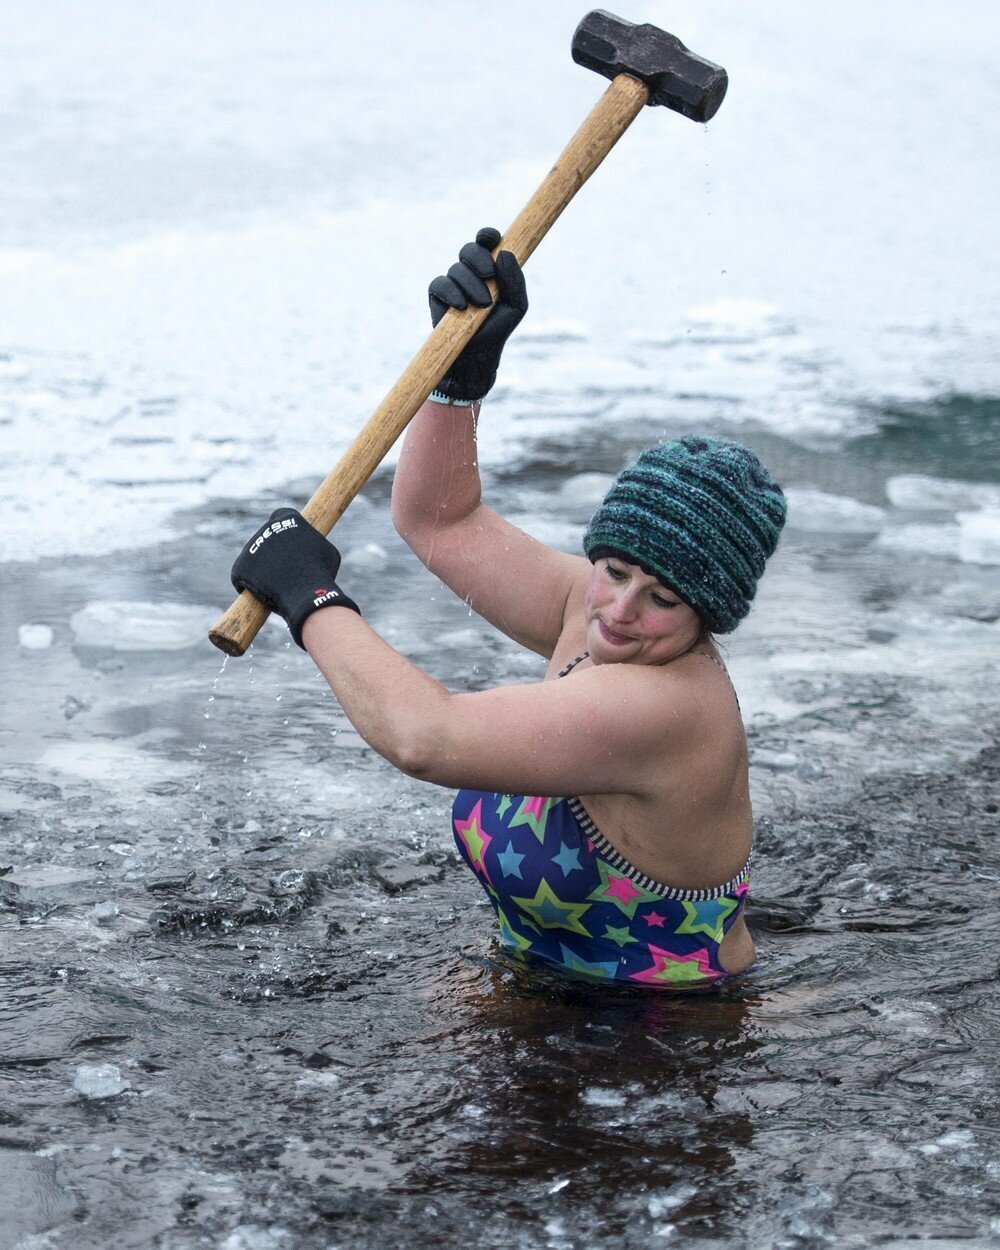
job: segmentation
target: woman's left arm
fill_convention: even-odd
[[[564,680],[501,687],[481,692],[454,694],[399,654],[353,612],[333,609],[316,612],[305,623],[302,640],[354,727],[374,749],[407,774],[444,786],[559,796],[581,793],[641,793],[672,741],[680,741],[690,721],[690,704],[682,685],[661,669],[619,664],[588,668]]]

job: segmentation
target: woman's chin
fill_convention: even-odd
[[[629,658],[635,654],[639,647],[638,640],[610,632],[600,621],[595,621],[590,629],[589,646],[592,662],[613,662]]]

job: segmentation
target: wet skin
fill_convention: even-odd
[[[705,637],[701,619],[693,608],[639,567],[616,558],[602,558],[594,564],[585,592],[584,605],[587,644],[593,664],[626,663],[649,665],[665,664],[689,652],[702,642],[702,649],[711,654],[715,649]],[[755,950],[742,916],[726,936],[719,949],[719,957],[724,967],[733,972],[743,970],[753,962]]]
[[[503,690],[455,696],[399,655],[358,616],[330,606],[309,616],[302,631],[306,647],[325,675],[348,716],[371,745],[404,772],[445,786],[499,789],[512,774],[522,779],[517,793],[577,794],[589,815],[621,854],[652,878],[685,889],[701,889],[729,880],[745,861],[750,841],[751,817],[747,781],[746,742],[730,688],[710,660],[717,659],[696,612],[639,567],[611,557],[591,566],[570,556],[578,579],[564,611],[561,634],[552,652],[547,681],[585,648],[591,653],[576,670],[588,689],[604,688],[609,710],[592,716],[590,725],[575,721],[579,748],[544,761],[520,751],[516,740],[495,740],[494,724],[523,715],[524,694]],[[752,962],[753,948],[741,917],[724,939],[718,955],[724,968],[736,972]],[[636,698],[609,706],[616,696],[607,683],[611,663],[632,669],[627,681]],[[528,687],[542,717],[545,713],[542,695]],[[605,668],[597,688],[584,674]],[[484,718],[477,708],[486,701],[494,713]],[[501,604],[492,602],[493,613],[502,620]]]

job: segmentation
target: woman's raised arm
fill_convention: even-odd
[[[397,530],[421,561],[480,615],[527,648],[549,657],[559,637],[570,590],[589,570],[585,560],[552,550],[505,520],[482,502],[476,434],[480,402],[494,382],[503,345],[528,308],[523,275],[514,255],[502,251],[494,261],[491,251],[499,241],[499,231],[486,229],[460,251],[460,261],[430,285],[430,301],[435,325],[450,307],[464,309],[470,303],[484,308],[491,300],[485,279],[496,278],[498,297],[493,311],[409,426],[394,479],[391,513]]]

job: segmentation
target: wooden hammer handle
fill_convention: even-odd
[[[323,534],[328,534],[491,310],[471,307],[461,312],[449,309],[333,469],[302,510],[304,517]],[[648,100],[648,88],[641,81],[624,74],[615,78],[500,242],[497,249],[511,251],[523,266],[586,179],[590,177]],[[210,642],[229,655],[243,655],[266,620],[269,610],[248,591],[244,591],[209,632]],[[496,296],[495,283],[489,283],[492,296]]]

